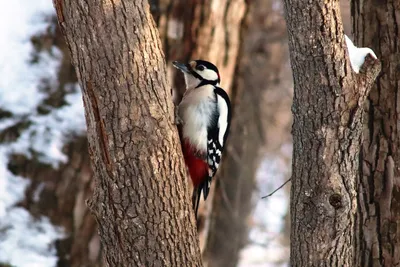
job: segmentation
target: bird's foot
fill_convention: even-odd
[[[183,120],[179,117],[178,110],[177,106],[176,108],[175,106],[175,110],[174,123],[176,125],[181,125],[183,124]]]

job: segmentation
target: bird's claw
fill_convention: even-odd
[[[178,110],[178,108],[175,108],[175,118],[174,116],[175,122],[174,120],[175,125],[179,125],[183,124],[183,120],[179,117]]]

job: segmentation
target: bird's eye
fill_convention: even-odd
[[[196,70],[202,71],[206,68],[202,65],[200,65],[196,67],[198,69]]]

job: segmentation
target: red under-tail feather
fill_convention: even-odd
[[[183,152],[185,160],[185,162],[188,167],[189,171],[194,187],[198,187],[207,177],[208,173],[208,164],[202,159],[197,157],[195,153],[195,151],[189,143],[189,142],[185,140],[183,148]]]
[[[189,173],[193,183],[194,187],[192,197],[192,204],[195,211],[196,218],[199,205],[200,197],[203,186],[202,184],[208,176],[208,164],[202,159],[196,156],[195,150],[186,139],[183,145],[183,151],[185,162],[189,170]]]

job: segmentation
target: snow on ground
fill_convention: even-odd
[[[45,15],[53,14],[54,10],[51,0],[15,0],[11,1],[3,1],[0,10],[0,68],[0,107],[16,114],[22,114],[27,113],[35,109],[39,102],[43,99],[44,95],[38,92],[38,84],[43,77],[55,76],[59,60],[56,60],[47,54],[41,54],[41,58],[38,64],[34,65],[28,63],[33,49],[30,39],[34,34],[45,31],[49,24],[44,19]]]
[[[353,70],[357,73],[359,73],[359,71],[363,64],[365,60],[365,57],[370,53],[373,58],[377,59],[377,57],[375,53],[374,53],[372,49],[365,47],[363,47],[359,48],[354,45],[350,38],[346,35],[344,35],[349,54],[351,66]]]
[[[63,154],[62,149],[64,144],[68,139],[69,135],[79,134],[83,134],[86,129],[85,126],[85,119],[83,113],[83,103],[81,94],[77,85],[70,85],[75,87],[74,93],[66,95],[66,99],[67,105],[57,109],[53,109],[48,115],[34,116],[31,119],[33,123],[28,129],[24,131],[17,141],[9,145],[10,152],[26,155],[29,159],[32,156],[31,149],[38,155],[38,159],[44,163],[50,164],[56,169],[61,161],[64,163],[68,160],[67,156]]]
[[[274,155],[267,155],[262,162],[256,176],[259,191],[255,193],[256,201],[256,205],[252,215],[252,225],[249,235],[249,244],[242,250],[240,261],[238,267],[284,267],[289,266],[287,262],[289,258],[289,248],[281,244],[284,237],[284,218],[288,211],[288,203],[289,201],[286,188],[281,189],[265,200],[260,198],[267,195],[283,184],[288,178],[290,170],[290,164],[280,156]],[[290,157],[291,153],[291,145],[283,145],[281,151],[285,157]],[[286,187],[291,185],[287,183]]]
[[[49,222],[48,218],[44,217],[37,219],[32,218],[32,217],[26,209],[20,208],[12,208],[7,211],[7,215],[1,219],[0,228],[0,262],[8,263],[16,267],[39,267],[56,266],[57,261],[56,250],[53,244],[54,240],[62,237],[62,230],[55,227]]]
[[[41,52],[36,63],[32,64],[31,59],[34,49],[29,38],[45,31],[49,25],[47,18],[55,14],[51,0],[15,0],[3,2],[0,12],[0,109],[12,113],[11,117],[0,119],[0,132],[23,119],[32,122],[16,141],[0,143],[0,263],[7,263],[17,267],[49,267],[56,266],[57,258],[53,240],[60,238],[64,235],[62,229],[54,226],[46,217],[34,218],[23,208],[14,206],[24,198],[24,192],[29,183],[29,179],[15,175],[8,170],[9,157],[10,153],[22,153],[31,158],[32,151],[39,155],[37,159],[56,168],[60,162],[64,162],[68,159],[62,152],[63,145],[71,136],[84,133],[85,127],[81,94],[77,85],[72,85],[66,97],[67,105],[43,115],[37,114],[37,107],[45,97],[45,93],[39,90],[43,80],[49,81],[52,88],[58,86],[56,77],[62,56],[59,50],[54,46],[50,52]]]

